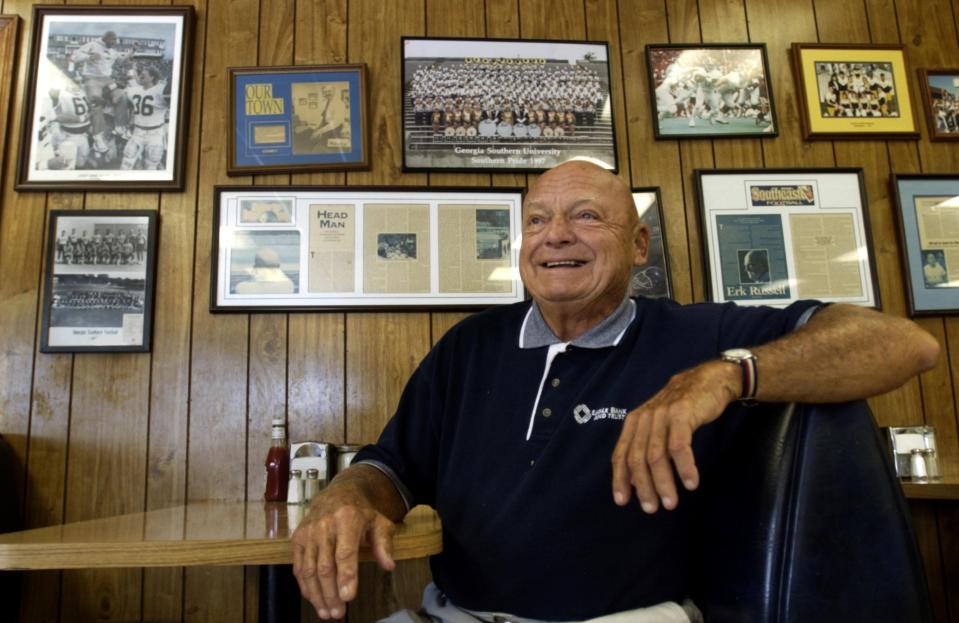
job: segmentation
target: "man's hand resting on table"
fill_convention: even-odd
[[[293,570],[303,596],[310,601],[321,618],[342,618],[346,612],[345,604],[357,595],[358,557],[360,545],[369,545],[379,566],[389,572],[396,565],[392,557],[395,522],[377,510],[367,490],[367,478],[381,476],[377,469],[364,465],[348,469],[312,499],[309,512],[292,535],[293,555]]]

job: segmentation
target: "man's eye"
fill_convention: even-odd
[[[530,225],[538,225],[542,224],[543,221],[541,217],[530,217],[528,221],[529,226]]]
[[[579,220],[580,219],[589,220],[595,220],[598,218],[597,217],[594,213],[590,212],[583,212],[578,215]]]

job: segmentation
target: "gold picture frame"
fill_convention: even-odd
[[[792,48],[794,70],[799,86],[798,91],[804,139],[914,139],[920,136],[906,67],[905,48],[898,45],[853,45],[793,43]]]

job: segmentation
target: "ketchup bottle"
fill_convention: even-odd
[[[265,464],[266,472],[266,485],[264,497],[266,501],[285,501],[287,496],[290,461],[286,435],[285,422],[282,418],[272,419],[272,444],[267,456]]]

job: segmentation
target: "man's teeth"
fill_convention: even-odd
[[[551,268],[561,266],[580,266],[583,262],[578,261],[574,260],[566,260],[563,261],[546,262],[546,267]]]

